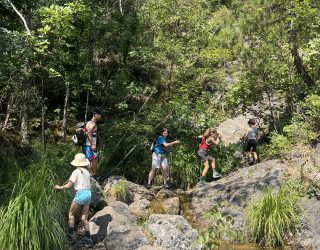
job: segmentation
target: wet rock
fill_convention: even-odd
[[[190,225],[182,216],[178,215],[153,214],[149,218],[147,225],[148,230],[152,233],[155,243],[160,246],[165,248],[174,250],[183,249],[192,249],[192,244],[196,238],[197,238],[198,234],[197,230],[193,229]]]

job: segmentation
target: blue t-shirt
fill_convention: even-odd
[[[154,152],[158,154],[164,154],[166,153],[166,149],[164,145],[162,144],[166,143],[166,138],[162,136],[158,136],[156,139],[155,145]]]

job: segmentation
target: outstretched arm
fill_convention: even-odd
[[[167,147],[180,143],[180,141],[178,140],[176,141],[175,141],[168,143],[166,142],[162,144],[166,147]]]
[[[66,189],[68,189],[72,187],[73,186],[73,182],[72,182],[69,180],[66,184],[61,186],[59,185],[55,185],[53,188],[57,190]]]

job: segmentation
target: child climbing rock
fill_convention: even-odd
[[[257,128],[256,129],[257,124],[255,119],[254,118],[250,118],[252,119],[249,119],[248,123],[250,127],[246,132],[244,136],[245,139],[247,144],[246,149],[246,150],[248,153],[248,157],[253,159],[253,164],[256,164],[259,160],[257,152],[257,148],[258,132],[259,132]]]
[[[90,174],[88,168],[90,163],[88,159],[86,159],[85,155],[81,153],[76,154],[74,160],[70,163],[77,168],[72,172],[67,184],[63,185],[64,186],[56,185],[53,188],[57,190],[68,189],[74,186],[75,190],[77,191],[75,196],[69,209],[68,222],[69,227],[67,237],[68,241],[72,242],[75,238],[74,236],[75,216],[76,212],[81,209],[81,220],[85,228],[85,235],[83,239],[83,244],[87,246],[94,245],[90,235],[88,217],[89,207],[91,200],[91,191]]]
[[[213,179],[217,179],[222,177],[222,175],[216,171],[215,166],[215,158],[209,155],[208,152],[212,144],[218,145],[220,141],[220,136],[217,130],[212,128],[208,128],[203,135],[199,147],[198,154],[201,159],[202,163],[204,164],[204,168],[200,178],[200,184],[204,184],[205,182],[205,177],[209,169],[209,161],[211,161],[211,165],[213,173]]]

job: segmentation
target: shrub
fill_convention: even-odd
[[[290,151],[292,147],[292,143],[291,142],[286,136],[276,133],[272,133],[271,136],[271,143],[263,147],[261,147],[260,151],[261,153],[260,154],[261,158],[270,157],[281,157]]]
[[[287,135],[291,142],[296,143],[302,143],[306,144],[311,142],[312,141],[316,140],[317,136],[317,134],[314,130],[314,129],[310,124],[303,122],[296,121],[291,124],[284,127],[283,130]]]
[[[263,245],[276,247],[284,245],[284,240],[291,234],[295,233],[299,224],[302,211],[302,208],[299,202],[299,196],[296,192],[292,192],[287,186],[282,186],[277,193],[269,187],[257,199],[253,199],[249,205],[248,210],[248,215],[247,219],[249,232],[255,242],[259,245]]]
[[[64,229],[66,225],[66,220],[65,216],[66,213],[63,194],[57,194],[52,188],[55,178],[48,165],[40,165],[35,166],[31,166],[29,170],[24,172],[20,171],[19,175],[12,194],[12,197],[7,208],[3,211],[3,222],[0,227],[0,240],[2,249],[24,249],[28,250],[39,249],[63,249],[65,242],[65,236]]]
[[[128,196],[127,185],[126,180],[123,176],[122,179],[112,187],[111,191],[112,195],[114,195],[118,201],[126,202],[128,198]]]
[[[219,210],[220,205],[214,205],[206,214],[206,219],[210,220],[211,225],[208,229],[200,233],[198,238],[194,243],[195,246],[199,246],[203,249],[219,249],[222,239],[225,239],[227,236],[229,239],[236,240],[243,239],[243,236],[241,232],[233,229],[234,219],[229,215],[224,216]]]

